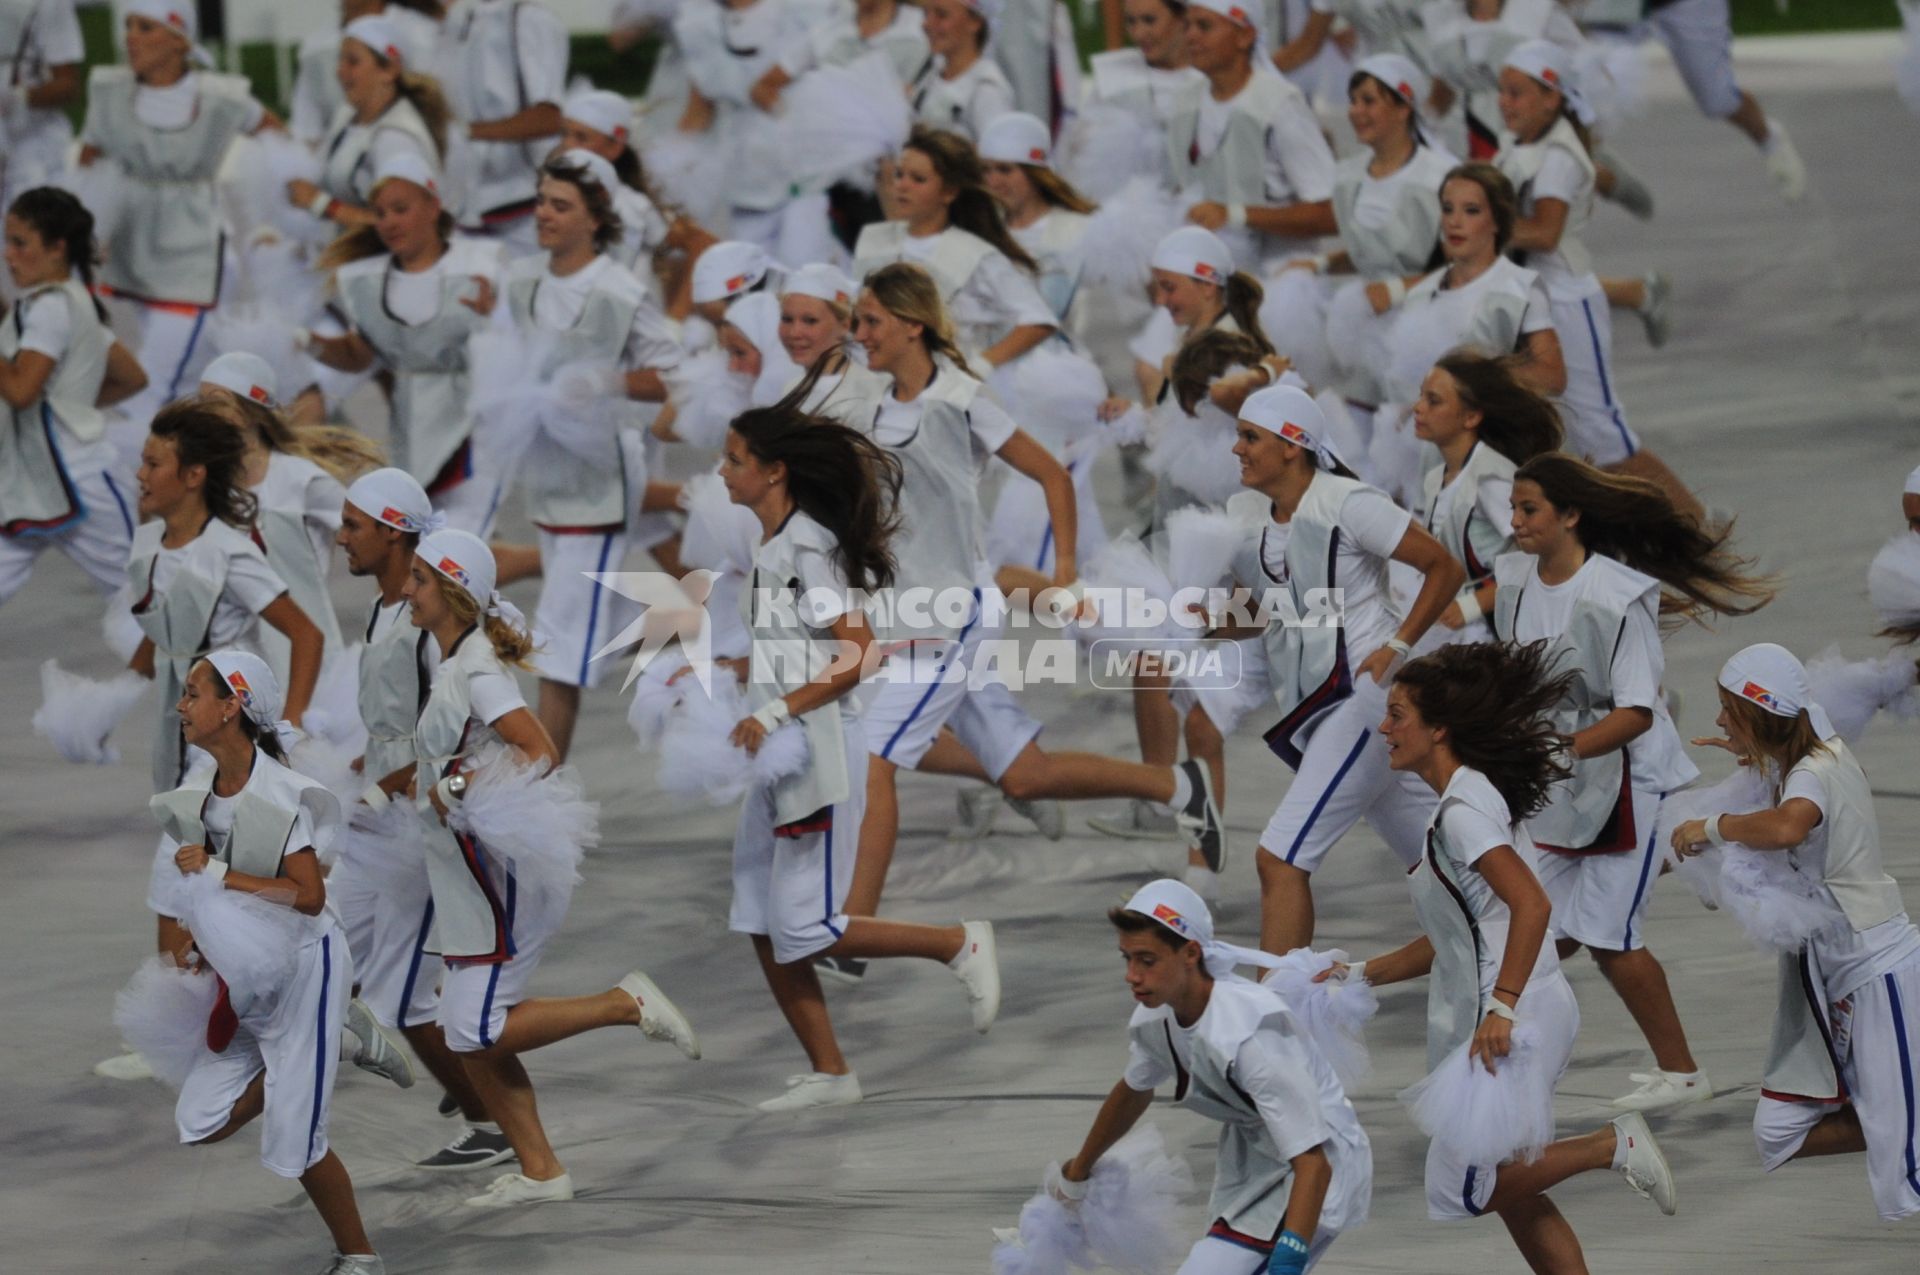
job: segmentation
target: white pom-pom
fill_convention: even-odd
[[[1215,588],[1226,580],[1234,557],[1247,535],[1225,514],[1211,509],[1187,508],[1173,512],[1167,520],[1167,576],[1178,587]]]
[[[527,426],[540,404],[534,387],[538,386],[542,342],[507,328],[495,326],[476,330],[468,339],[467,365],[470,370],[469,402],[473,407],[476,467],[488,473],[512,474],[518,471],[536,432]]]
[[[353,769],[352,762],[357,755],[317,734],[308,734],[293,745],[288,754],[288,767],[327,790],[337,801],[341,810],[350,810],[358,802],[360,794],[371,779]],[[315,846],[316,851],[324,853],[338,848],[334,846]],[[316,827],[316,838],[324,831]],[[336,829],[331,840],[338,840]]]
[[[681,206],[693,220],[716,232],[727,223],[730,148],[716,143],[716,139],[704,133],[689,133],[670,127],[642,146],[642,161],[650,183],[670,204]]]
[[[1872,659],[1849,661],[1842,658],[1837,644],[1830,646],[1805,664],[1812,699],[1825,710],[1842,739],[1851,743],[1863,735],[1876,714],[1886,708],[1909,718],[1918,710],[1915,688],[1917,670],[1912,650],[1900,650]]]
[[[155,955],[143,962],[116,996],[112,1020],[125,1042],[147,1060],[156,1077],[177,1092],[197,1062],[212,1055],[207,1043],[208,1021],[217,999],[217,980],[208,972],[183,969],[165,957]]]
[[[711,695],[702,692],[694,678],[681,679],[686,688],[660,736],[658,782],[670,795],[701,800],[716,806],[738,801],[751,786],[768,784],[802,769],[809,760],[805,732],[798,722],[787,722],[768,734],[755,756],[729,742],[734,727],[748,714],[745,697],[736,681],[724,670],[716,670]]]
[[[293,887],[271,893],[255,893],[226,889],[222,881],[202,871],[182,875],[172,897],[170,911],[190,933],[206,962],[228,984],[230,1001],[237,1014],[247,1014],[256,1004],[271,1007],[292,976],[301,947],[318,936],[326,922],[320,917],[311,917],[293,908]]]
[[[732,421],[749,407],[753,379],[728,371],[728,357],[722,349],[714,348],[689,357],[674,374],[674,433],[686,444],[715,451],[722,447]]]
[[[1066,1275],[1070,1271],[1091,1269],[1094,1263],[1078,1211],[1067,1206],[1043,1188],[1022,1206],[1016,1233],[996,1244],[991,1257],[993,1275]]]
[[[360,803],[349,808],[349,816],[337,844],[337,859],[351,864],[379,894],[406,897],[416,891],[425,874],[426,841],[432,830],[412,802],[402,797],[376,809]]]
[[[84,167],[76,161],[80,145],[76,142],[70,152],[70,159],[57,179],[50,183],[70,193],[93,214],[95,242],[103,244],[111,240],[124,213],[129,180],[121,163],[103,155]]]
[[[1200,404],[1197,416],[1187,416],[1170,397],[1156,413],[1159,433],[1144,462],[1147,468],[1204,504],[1219,505],[1241,489],[1239,460],[1233,454],[1233,421],[1209,403]]]
[[[1027,432],[1056,454],[1099,426],[1098,411],[1107,396],[1107,384],[1098,366],[1079,352],[1058,343],[1038,348],[996,369],[987,382],[994,395]]]
[[[1197,626],[1182,626],[1169,612],[1158,624],[1138,626],[1132,621],[1146,617],[1140,614],[1147,599],[1169,608],[1174,594],[1174,587],[1144,544],[1129,534],[1110,543],[1086,564],[1081,573],[1091,600],[1099,604],[1095,618],[1078,621],[1074,626],[1074,637],[1085,644],[1100,640],[1193,638],[1200,634]]]
[[[1103,423],[1104,443],[1109,446],[1125,446],[1138,445],[1145,441],[1149,427],[1149,415],[1141,405],[1135,403],[1129,405],[1122,415]]]
[[[682,698],[685,688],[671,681],[680,671],[690,666],[684,658],[663,655],[652,660],[636,682],[628,713],[628,721],[636,736],[642,751],[651,751],[658,747],[670,713]]]
[[[1766,772],[1758,767],[1742,766],[1726,777],[1710,785],[1699,785],[1670,793],[1659,805],[1654,838],[1666,861],[1709,909],[1720,907],[1718,859],[1707,855],[1692,855],[1682,860],[1672,848],[1672,834],[1683,823],[1720,813],[1743,814],[1772,806],[1772,791]]]
[[[1719,857],[1719,896],[1722,908],[1736,919],[1751,941],[1763,950],[1788,954],[1800,951],[1812,937],[1845,929],[1849,924],[1822,885],[1796,871],[1785,853],[1756,851],[1737,843],[1731,843],[1700,857]]]
[[[465,796],[450,807],[448,825],[475,838],[487,851],[507,861],[521,884],[553,894],[566,893],[581,880],[578,868],[585,851],[599,844],[598,804],[585,799],[577,771],[567,765],[551,771],[522,764],[510,751],[503,750],[472,771]]]
[[[1908,531],[1892,537],[1875,555],[1868,568],[1867,583],[1869,597],[1885,629],[1901,633],[1920,632],[1920,533]]]
[[[1172,1269],[1187,1241],[1180,1231],[1179,1200],[1194,1188],[1191,1173],[1184,1161],[1169,1156],[1156,1126],[1138,1125],[1101,1157],[1089,1179],[1085,1198],[1071,1208],[1053,1197],[1043,1183],[1059,1170],[1054,1163],[1045,1167],[1042,1188],[1022,1209],[1017,1238],[997,1245],[993,1254],[994,1275],[1063,1275],[1070,1270],[1110,1269],[1152,1275]]]
[[[1103,103],[1086,104],[1075,117],[1068,132],[1059,165],[1061,173],[1085,196],[1101,204],[1117,196],[1131,180],[1143,180],[1156,184],[1165,167],[1164,143],[1160,131],[1142,126],[1140,119],[1124,107]]]
[[[1480,1060],[1470,1055],[1471,1040],[1453,1050],[1430,1074],[1399,1094],[1417,1126],[1459,1159],[1471,1165],[1495,1165],[1512,1160],[1536,1160],[1554,1135],[1553,1090],[1558,1075],[1543,1060],[1538,1029],[1523,1020],[1512,1029],[1510,1055],[1497,1061],[1497,1072],[1489,1074]]]
[[[353,756],[364,751],[367,735],[359,710],[359,669],[362,644],[356,642],[344,647],[328,648],[307,710],[300,724],[309,736],[323,740]]]
[[[911,121],[908,103],[886,54],[877,50],[843,66],[824,66],[804,74],[784,89],[773,126],[780,131],[780,152],[790,177],[802,185],[825,185],[837,178],[871,191],[877,161],[896,152],[908,137]]]
[[[1111,197],[1103,199],[1084,227],[1080,245],[1083,283],[1132,295],[1144,289],[1151,278],[1151,256],[1162,238],[1183,223],[1182,210],[1173,195],[1152,178],[1134,176]],[[1158,136],[1150,130],[1141,130],[1153,138]]]
[[[111,733],[139,701],[150,682],[129,670],[102,681],[67,672],[51,659],[41,665],[42,704],[32,717],[33,731],[50,741],[66,760],[77,764],[116,764],[120,753],[110,740]]]
[[[1334,962],[1351,963],[1347,952],[1337,949],[1320,952],[1302,946],[1284,955],[1282,962],[1264,977],[1263,983],[1284,996],[1298,1021],[1334,1070],[1344,1087],[1365,1079],[1371,1072],[1370,1056],[1365,1041],[1365,1028],[1378,1011],[1378,997],[1366,979],[1327,979],[1316,983],[1313,977]]]

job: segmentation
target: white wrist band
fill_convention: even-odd
[[[329,193],[324,190],[319,190],[309,202],[307,209],[314,217],[325,218],[333,201]]]
[[[776,698],[753,713],[751,718],[770,733],[792,718],[791,711],[784,698]]]
[[[1363,960],[1350,963],[1348,967],[1346,977],[1349,982],[1365,981],[1364,972],[1367,962]]]
[[[1389,308],[1395,308],[1402,304],[1407,294],[1407,288],[1403,279],[1397,276],[1387,280],[1384,285],[1387,291]]]
[[[1478,598],[1476,589],[1469,587],[1456,596],[1456,604],[1460,609],[1463,627],[1471,624],[1484,616],[1485,611]]]
[[[1317,273],[1324,274],[1328,272],[1331,264],[1332,257],[1330,253],[1319,253],[1310,258]]]
[[[368,785],[361,794],[361,801],[371,809],[378,810],[390,804],[391,798],[377,782]]]
[[[1489,1015],[1505,1019],[1510,1022],[1518,1022],[1517,1014],[1514,1008],[1490,996],[1485,1005],[1485,1012]]]
[[[1411,645],[1397,636],[1387,640],[1384,644],[1385,648],[1393,651],[1402,659],[1408,658],[1411,653]]]
[[[1047,1176],[1050,1180],[1048,1184],[1062,1198],[1069,1201],[1083,1201],[1087,1196],[1091,1183],[1091,1177],[1077,1181],[1066,1179],[1064,1172],[1064,1165],[1054,1165]]]
[[[1706,839],[1711,846],[1720,847],[1727,845],[1727,840],[1721,829],[1721,822],[1724,817],[1724,812],[1715,814],[1706,820],[1704,826]]]
[[[433,789],[440,797],[443,806],[450,810],[459,802],[459,797],[451,791],[450,785],[451,775],[442,778],[434,784]]]
[[[229,865],[226,861],[211,857],[204,870],[205,874],[214,880],[219,881],[223,880],[229,869]]]
[[[295,327],[291,334],[291,341],[296,350],[305,351],[312,342],[313,334],[309,328],[303,327]]]
[[[1247,206],[1242,203],[1231,203],[1226,206],[1227,225],[1244,228],[1247,224]]]

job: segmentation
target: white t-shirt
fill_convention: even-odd
[[[255,625],[258,615],[286,591],[286,585],[268,564],[258,545],[250,544],[229,559],[225,583],[210,622],[207,649],[238,644]],[[178,548],[160,548],[153,564],[152,581],[154,597],[165,596],[189,551],[188,545]],[[122,590],[125,606],[116,609],[128,611],[141,599],[132,596],[131,580]]]
[[[72,337],[71,313],[64,293],[48,292],[36,295],[23,304],[18,316],[20,323],[20,351],[30,350],[43,354],[57,364],[66,352]]]
[[[625,268],[601,254],[583,268],[565,276],[556,275],[549,269],[542,271],[533,299],[532,312],[536,324],[549,331],[564,331],[578,320],[597,280],[607,271],[621,271]],[[665,318],[651,303],[644,303],[636,307],[621,363],[628,368],[670,368],[678,365],[682,350]]]
[[[995,454],[1013,435],[1018,427],[1004,410],[983,395],[975,396],[967,411],[976,453]],[[873,434],[874,441],[882,446],[895,447],[905,442],[918,430],[926,397],[922,396],[905,403],[889,394],[882,399]]]
[[[202,810],[201,821],[208,835],[208,850],[216,854],[225,850],[232,828],[239,796],[223,797],[211,792]],[[281,856],[313,848],[314,838],[311,816],[303,806],[297,810]]]
[[[1349,665],[1358,666],[1396,633],[1402,618],[1390,592],[1383,564],[1399,546],[1414,518],[1379,491],[1361,490],[1349,495],[1340,508],[1339,522],[1341,537],[1335,565],[1337,586],[1343,590]],[[1285,554],[1290,539],[1291,523],[1269,522],[1263,525],[1260,546],[1261,565],[1274,581],[1285,583],[1288,577]]]
[[[499,244],[460,237],[454,239],[439,260],[425,270],[413,272],[396,269],[386,274],[385,304],[394,317],[406,324],[417,325],[433,319],[440,313],[442,282],[447,275],[484,277],[491,282],[497,294],[500,288],[501,261]],[[371,258],[342,267],[343,274],[356,269],[385,272],[390,258]],[[474,296],[478,286],[463,291],[461,295]]]
[[[1592,197],[1593,179],[1574,157],[1558,146],[1547,148],[1539,170],[1521,201],[1520,213],[1524,218],[1536,215],[1539,200],[1546,198],[1562,200],[1571,209],[1567,226],[1572,227],[1578,219],[1572,213],[1585,207]],[[1581,277],[1573,274],[1564,256],[1557,250],[1550,252],[1528,251],[1525,263],[1540,274],[1542,285],[1551,296],[1555,290],[1553,285],[1571,282]]]
[[[1506,801],[1483,773],[1464,766],[1455,771],[1442,795],[1431,823],[1440,831],[1447,854],[1457,867],[1470,870],[1454,872],[1467,908],[1487,940],[1481,955],[1482,994],[1490,993],[1502,961],[1511,912],[1476,867],[1479,860],[1497,847],[1508,845],[1537,876],[1539,854],[1523,827],[1514,826]],[[1543,943],[1530,979],[1557,972],[1559,963],[1553,942]]]
[[[1473,499],[1477,505],[1476,513],[1495,527],[1507,527],[1511,524],[1513,479],[1498,475],[1487,475],[1480,478],[1473,493],[1459,492],[1459,486],[1465,471],[1445,480],[1425,520],[1426,529],[1438,536],[1443,511],[1450,511],[1460,499]],[[1451,553],[1454,546],[1446,546]],[[1490,560],[1485,566],[1491,570]]]
[[[850,582],[835,556],[837,545],[829,532],[811,519],[796,512],[795,517],[803,519],[786,528],[793,536],[796,546],[794,560],[798,581],[797,613],[809,626],[825,629],[847,612],[851,593]]]
[[[983,256],[965,283],[946,303],[955,325],[966,327],[1013,327],[1025,325],[1057,326],[1057,319],[1030,277],[997,249]],[[931,259],[939,239],[938,235],[905,238],[903,254],[906,259],[921,264]]]
[[[403,640],[415,645],[419,665],[425,677],[423,688],[431,683],[431,675],[438,667],[441,659],[438,644],[429,637],[423,643],[416,640],[425,632],[412,626],[408,602],[403,598],[390,606],[376,600],[363,640],[369,645],[385,639],[397,628],[404,630],[410,635]]]
[[[461,10],[488,8],[510,3],[515,6],[514,35],[518,81],[528,105],[561,104],[566,97],[566,80],[570,54],[568,35],[560,20],[540,3],[521,3],[517,0],[470,0],[469,4],[450,6],[447,21],[443,24],[442,47],[452,51],[456,64],[444,67],[440,78],[447,91],[450,107],[458,118],[467,119],[467,71],[458,62],[472,56],[465,42]]]
[[[525,701],[517,682],[509,671],[486,671],[469,677],[471,713],[473,718],[490,727],[506,715],[525,706]],[[472,641],[486,641],[485,633],[476,631],[467,638]]]
[[[1829,999],[1840,999],[1867,982],[1895,968],[1920,951],[1920,931],[1916,931],[1905,912],[1859,933],[1848,928],[1838,935],[1821,935],[1814,939],[1822,981]],[[1801,764],[1790,771],[1781,793],[1780,804],[1797,797],[1811,802],[1822,812],[1820,821],[1791,853],[1796,869],[1817,883],[1824,879],[1831,820],[1835,817],[1849,817],[1852,812],[1836,808],[1817,772]]]
[[[135,116],[141,122],[155,129],[172,131],[186,127],[192,120],[197,109],[199,90],[198,72],[190,71],[172,85],[161,87],[138,84],[135,89],[133,102]],[[264,107],[256,100],[249,97],[242,125],[242,131],[250,132],[257,128],[264,118]]]

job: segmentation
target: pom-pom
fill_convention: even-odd
[[[1332,366],[1326,335],[1326,315],[1328,292],[1319,275],[1311,271],[1291,269],[1268,275],[1264,283],[1265,295],[1259,313],[1260,324],[1277,352],[1289,359],[1297,372],[1312,386],[1323,386],[1331,382]]]
[[[1298,1021],[1334,1070],[1344,1087],[1354,1085],[1368,1076],[1372,1068],[1364,1034],[1366,1026],[1378,1011],[1377,995],[1366,979],[1327,979],[1316,983],[1313,977],[1334,962],[1349,963],[1348,953],[1338,949],[1319,952],[1304,947],[1288,952],[1264,978],[1264,985],[1279,992],[1287,1001]]]
[[[1074,637],[1083,643],[1105,640],[1161,640],[1198,637],[1198,625],[1184,625],[1171,613],[1175,588],[1145,545],[1131,535],[1125,535],[1111,542],[1085,564],[1081,576],[1089,591],[1089,600],[1098,603],[1097,615],[1074,624]],[[1156,603],[1163,614],[1157,620],[1143,608]]]
[[[1173,512],[1167,519],[1167,576],[1179,587],[1215,588],[1227,580],[1233,559],[1247,536],[1226,514],[1211,509],[1187,508]]]
[[[363,876],[379,895],[404,899],[414,894],[425,877],[426,845],[431,830],[420,811],[404,796],[376,809],[360,803],[352,806],[337,846],[337,858]]]
[[[1099,426],[1098,410],[1107,397],[1107,385],[1099,367],[1085,356],[1060,343],[1040,347],[996,369],[989,379],[989,388],[1007,411],[1024,429],[1055,454]]]
[[[1888,634],[1908,641],[1920,636],[1920,533],[1909,531],[1892,537],[1876,554],[1868,567],[1867,580],[1869,598]]]
[[[228,984],[230,1001],[237,1014],[246,1015],[253,1007],[271,1008],[292,976],[301,947],[317,937],[326,924],[324,916],[311,917],[293,908],[292,886],[267,894],[227,889],[222,881],[202,872],[182,874],[168,909],[191,934],[206,963]]]
[[[195,1065],[212,1054],[207,1044],[208,1021],[219,994],[216,979],[207,972],[181,968],[168,958],[156,955],[143,962],[116,996],[113,1020],[124,1041],[147,1060],[156,1078],[178,1092]]]
[[[1137,403],[1131,403],[1121,415],[1111,420],[1103,422],[1103,443],[1108,446],[1129,446],[1138,445],[1145,442],[1149,427],[1149,416],[1145,409]]]
[[[325,653],[320,674],[301,724],[309,736],[320,739],[352,756],[362,753],[368,737],[359,710],[359,673],[362,644],[356,642],[343,647],[329,647]]]
[[[875,50],[844,66],[824,66],[805,73],[783,90],[774,126],[779,132],[779,151],[791,179],[802,185],[819,186],[840,179],[870,192],[878,161],[897,152],[909,134],[911,121],[908,103],[886,53]]]
[[[1523,1020],[1512,1029],[1510,1054],[1496,1063],[1498,1070],[1490,1075],[1481,1061],[1470,1054],[1471,1040],[1454,1049],[1431,1073],[1399,1094],[1416,1124],[1453,1156],[1471,1165],[1495,1165],[1516,1159],[1524,1162],[1537,1159],[1554,1135],[1553,1090],[1558,1071],[1543,1058],[1538,1028]]]
[[[1145,458],[1145,466],[1203,504],[1220,505],[1241,489],[1239,460],[1233,454],[1233,420],[1210,403],[1201,403],[1195,416],[1188,416],[1170,399],[1157,411],[1159,435]]]
[[[1805,664],[1812,699],[1825,710],[1842,739],[1851,743],[1863,735],[1877,713],[1886,708],[1905,718],[1920,714],[1920,698],[1915,695],[1916,673],[1920,673],[1911,650],[1896,651],[1873,659],[1849,661],[1842,658],[1837,645],[1830,646]]]
[[[533,387],[539,382],[539,341],[505,327],[493,326],[476,330],[468,339],[467,365],[470,370],[469,403],[473,406],[474,426],[472,439],[476,455],[476,467],[486,473],[517,473],[535,433],[526,424],[539,406]]]
[[[48,183],[70,192],[93,215],[95,242],[104,244],[112,239],[124,214],[129,178],[120,162],[101,154],[91,164],[83,166],[75,159],[67,163],[57,179]],[[80,146],[76,143],[69,155],[77,156]]]
[[[471,772],[465,796],[450,807],[449,826],[476,839],[489,852],[506,861],[520,884],[555,895],[568,893],[581,879],[578,868],[584,853],[599,843],[598,804],[585,799],[577,771],[567,765],[554,770],[522,764],[512,752],[503,749]]]
[[[1101,1157],[1088,1180],[1086,1198],[1071,1207],[1056,1199],[1046,1185],[1059,1170],[1053,1163],[1043,1171],[1043,1187],[1022,1209],[1017,1237],[997,1245],[993,1254],[994,1275],[1062,1275],[1071,1269],[1105,1268],[1148,1275],[1172,1269],[1186,1243],[1180,1231],[1179,1199],[1194,1188],[1186,1162],[1169,1156],[1157,1127],[1149,1124],[1136,1127]]]
[[[641,156],[650,183],[670,204],[680,206],[693,220],[717,233],[727,222],[730,150],[704,133],[689,133],[670,127],[642,146]]]
[[[1065,140],[1059,170],[1076,189],[1095,202],[1103,203],[1118,196],[1128,183],[1137,179],[1157,185],[1166,165],[1164,138],[1158,129],[1143,127],[1139,118],[1126,108],[1108,103],[1089,103],[1075,116]]]
[[[1151,281],[1150,258],[1161,239],[1183,223],[1182,210],[1173,196],[1158,182],[1146,177],[1135,176],[1111,196],[1101,200],[1099,208],[1088,218],[1080,243],[1083,283],[1129,294],[1139,293]],[[1157,141],[1158,133],[1152,130],[1139,130]]]
[[[288,750],[288,767],[323,788],[335,798],[340,810],[352,809],[370,779],[353,770],[352,762],[357,755],[317,734],[307,734]],[[338,824],[328,820],[330,827],[324,827],[316,820],[315,839],[338,840]],[[326,852],[337,847],[315,845],[316,852]]]
[[[51,658],[41,665],[42,704],[32,717],[33,731],[50,741],[67,761],[78,764],[110,765],[119,762],[119,751],[110,740],[111,733],[139,701],[150,682],[129,670],[100,681],[65,671]]]
[[[657,657],[649,663],[635,684],[633,697],[628,709],[628,721],[643,749],[650,749],[661,737],[666,727],[669,716],[684,694],[684,688],[672,681],[681,671],[690,667],[685,659],[676,657]]]
[[[679,439],[692,446],[717,451],[723,446],[731,422],[749,407],[754,383],[751,378],[729,371],[727,353],[717,347],[688,358],[674,375],[673,428]]]
[[[809,757],[805,731],[798,722],[786,722],[767,735],[757,753],[750,755],[729,740],[734,727],[748,714],[746,699],[738,683],[722,669],[716,671],[710,696],[693,676],[679,680],[680,695],[658,738],[658,783],[671,795],[704,801],[716,807],[738,801],[752,786],[769,784],[804,769]]]

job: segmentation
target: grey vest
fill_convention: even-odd
[[[467,347],[470,336],[485,325],[485,319],[458,301],[472,283],[469,277],[448,272],[441,277],[440,308],[433,318],[416,325],[399,320],[386,305],[386,290],[395,266],[390,259],[384,271],[346,274],[341,281],[341,297],[354,325],[394,373],[392,399],[392,464],[405,469],[424,486],[431,486],[472,434]]]
[[[905,251],[909,237],[906,221],[886,221],[870,224],[863,228],[855,246],[852,274],[860,282],[879,267],[899,261],[911,261],[925,268],[933,278],[943,302],[949,302],[966,284],[982,260],[996,250],[990,243],[955,226],[938,234],[933,252],[925,260],[912,257]]]
[[[138,82],[125,66],[99,66],[90,73],[86,139],[124,168],[123,207],[103,248],[102,282],[116,291],[144,299],[212,305],[218,295],[224,237],[213,182],[230,144],[244,129],[251,102],[248,80],[240,76],[199,72],[199,95],[193,120],[178,130],[158,130],[138,120],[133,106]]]
[[[72,339],[52,371],[39,399],[23,407],[0,411],[0,534],[17,537],[62,534],[89,514],[65,466],[60,437],[62,432],[85,444],[101,438],[105,420],[94,404],[104,377],[113,335],[100,320],[84,285],[71,279],[63,283],[42,285],[19,298],[0,330],[0,355],[10,359],[18,355],[28,306],[67,306]]]
[[[1172,114],[1167,131],[1168,158],[1174,186],[1181,190],[1197,184],[1207,200],[1258,206],[1269,202],[1265,173],[1268,135],[1274,118],[1288,106],[1288,97],[1299,98],[1300,92],[1278,74],[1257,68],[1249,82],[1233,100],[1230,121],[1218,145],[1211,152],[1201,153],[1198,138],[1200,103],[1198,96]]]
[[[1632,605],[1649,591],[1659,587],[1655,580],[1601,555],[1590,555],[1581,596],[1574,602],[1566,630],[1549,640],[1556,673],[1573,669],[1577,674],[1567,696],[1551,715],[1556,730],[1566,736],[1591,726],[1615,709],[1610,667]],[[1572,853],[1608,853],[1637,848],[1640,842],[1632,821],[1631,777],[1626,748],[1583,759],[1566,758],[1574,770],[1571,777],[1556,784],[1547,807],[1527,821],[1529,832],[1540,849]],[[1501,555],[1495,562],[1496,597],[1491,627],[1501,641],[1516,641],[1516,619],[1527,588],[1535,584],[1535,558],[1518,552]]]
[[[328,137],[322,149],[325,161],[321,184],[333,198],[364,207],[369,202],[375,175],[372,145],[380,131],[396,130],[414,139],[429,162],[438,167],[440,151],[417,108],[406,97],[398,97],[371,125],[356,124],[354,108],[346,104],[338,108],[331,122]]]
[[[1482,1012],[1481,965],[1489,946],[1468,901],[1469,896],[1459,876],[1461,857],[1448,853],[1437,812],[1428,830],[1423,857],[1408,878],[1416,915],[1435,952],[1427,982],[1428,996],[1427,1062],[1429,1071],[1474,1034]]]
[[[1029,249],[1039,267],[1036,282],[1038,290],[1056,317],[1064,323],[1078,293],[1083,262],[1079,249],[1089,219],[1088,215],[1057,208],[1046,214],[1038,247]]]
[[[449,13],[445,31],[452,51],[443,68],[443,85],[454,113],[464,122],[489,121],[510,117],[532,105],[521,78],[517,26],[521,3],[484,4],[472,0]],[[490,214],[510,215],[529,210],[537,188],[537,169],[558,139],[542,137],[524,141],[470,141],[474,171],[460,215],[463,224],[478,225]]]
[[[174,710],[194,661],[208,653],[211,623],[224,588],[230,557],[250,543],[242,532],[213,517],[179,566],[165,594],[156,596],[152,581],[165,525],[155,520],[137,528],[127,565],[134,617],[145,636],[153,642],[155,674],[161,708],[151,762],[155,792],[165,792],[180,783],[183,775],[184,746],[179,720]]]
[[[1427,146],[1418,146],[1394,189],[1396,198],[1392,219],[1380,228],[1361,227],[1355,216],[1358,199],[1365,184],[1371,156],[1366,152],[1343,159],[1336,168],[1333,201],[1340,237],[1358,273],[1370,281],[1425,272],[1437,246],[1440,220],[1439,186],[1452,165],[1451,158]]]
[[[1504,478],[1511,483],[1517,466],[1502,454],[1483,442],[1474,445],[1454,484],[1451,499],[1441,508],[1445,462],[1428,467],[1423,477],[1423,521],[1428,531],[1466,568],[1469,588],[1491,576],[1495,560],[1512,549],[1510,527],[1490,522],[1480,510],[1478,496],[1481,483],[1488,478]]]
[[[1497,158],[1497,165],[1513,184],[1523,217],[1535,213],[1532,185],[1550,151],[1557,149],[1571,156],[1587,176],[1587,194],[1569,206],[1556,251],[1549,253],[1527,252],[1527,263],[1546,275],[1550,272],[1578,277],[1592,273],[1592,258],[1580,237],[1592,211],[1595,164],[1570,121],[1563,114],[1537,142],[1521,144],[1515,142],[1510,134],[1504,135],[1505,143]]]
[[[287,794],[267,791],[276,786],[259,784],[252,776],[235,800],[233,826],[223,846],[213,847],[202,818],[215,773],[210,767],[191,778],[186,785],[150,797],[149,807],[166,835],[183,845],[205,845],[210,855],[242,874],[270,879],[280,877],[282,860],[287,851],[306,848],[287,845],[299,811],[298,802],[291,805],[273,798]],[[280,766],[265,754],[257,751],[253,762],[257,772],[263,766]]]
[[[360,649],[357,706],[368,736],[364,752],[363,776],[371,784],[416,761],[413,736],[427,686],[425,649],[432,636],[424,629],[416,629],[403,617],[376,638],[371,635],[382,605],[376,598],[368,630],[369,638]]]

